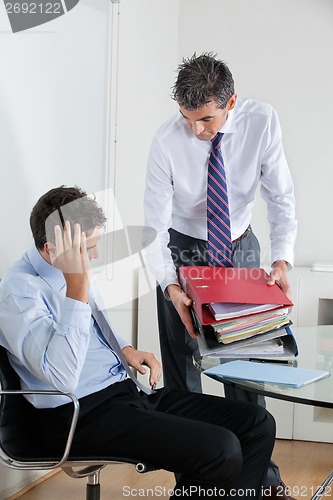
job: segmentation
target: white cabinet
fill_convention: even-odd
[[[333,272],[318,272],[310,270],[299,277],[299,290],[297,304],[297,326],[307,326],[333,324]],[[295,439],[326,442],[333,442],[333,409],[316,408],[309,406],[294,404],[294,417],[293,436]],[[312,346],[308,339],[299,337],[298,341],[300,349],[302,349],[302,356],[306,356],[310,361],[315,351],[315,346]],[[333,346],[325,345],[328,357],[333,358]]]

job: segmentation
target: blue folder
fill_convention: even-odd
[[[287,366],[274,363],[265,363],[241,360],[237,360],[217,365],[204,371],[206,375],[219,380],[227,379],[234,380],[244,380],[274,384],[292,387],[299,387],[332,375],[329,371],[318,370]]]

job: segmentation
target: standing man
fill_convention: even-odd
[[[200,374],[193,365],[192,357],[197,349],[196,337],[189,310],[192,301],[180,288],[177,271],[181,265],[208,265],[209,257],[207,222],[207,205],[208,166],[211,162],[212,140],[218,138],[218,154],[222,154],[227,198],[224,202],[230,226],[225,235],[231,246],[229,256],[225,264],[240,267],[260,267],[260,245],[251,228],[252,209],[258,184],[267,206],[270,231],[272,268],[268,285],[276,283],[290,296],[290,287],[287,274],[293,263],[293,251],[297,225],[295,217],[293,184],[283,149],[280,125],[276,111],[268,104],[238,97],[235,92],[232,74],[226,64],[209,52],[183,60],[173,90],[173,97],[179,106],[179,112],[162,125],[153,139],[149,156],[144,204],[145,216],[145,225],[156,230],[158,247],[146,254],[147,267],[152,271],[160,285],[157,290],[157,301],[160,341],[165,383],[174,387],[201,392]],[[226,396],[252,400],[257,397],[243,391],[235,393],[232,389],[225,388]],[[275,474],[273,482],[280,482],[279,476]]]

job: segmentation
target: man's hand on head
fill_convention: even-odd
[[[72,239],[71,224],[67,220],[63,231],[59,225],[54,227],[55,241],[55,245],[53,249],[51,260],[53,266],[59,269],[63,273],[67,286],[67,291],[66,295],[71,298],[85,302],[88,302],[89,277],[90,267],[90,261],[87,250],[86,236],[84,232],[81,232],[81,228],[80,224],[74,224]]]
[[[53,265],[62,271],[64,275],[73,273],[78,274],[82,274],[89,273],[90,269],[90,263],[87,251],[86,236],[84,232],[81,232],[81,228],[80,224],[74,224],[73,231],[73,239],[72,237],[71,226],[70,222],[66,221],[63,232],[59,225],[55,226],[54,230],[55,238],[55,247]]]

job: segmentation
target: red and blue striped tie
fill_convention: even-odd
[[[232,244],[230,226],[230,222],[227,187],[224,164],[221,152],[221,145],[223,133],[218,133],[212,140],[212,148],[208,164],[207,195],[207,223],[208,245],[208,264],[211,266],[218,266],[229,267],[233,266],[232,253]]]

